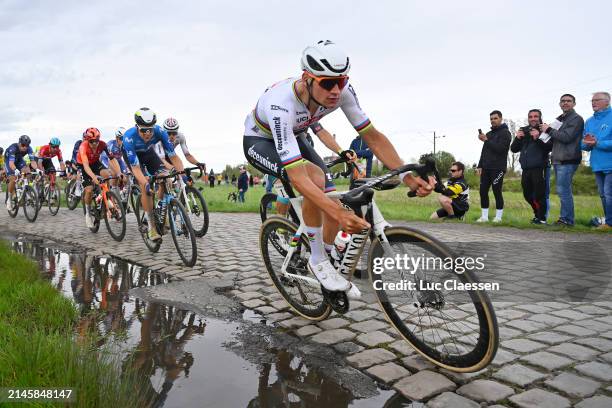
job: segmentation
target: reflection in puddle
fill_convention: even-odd
[[[128,295],[131,288],[159,285],[170,282],[169,277],[144,267],[106,256],[91,256],[86,253],[60,247],[50,242],[35,241],[0,235],[11,240],[10,247],[38,262],[45,277],[66,296],[73,299],[80,312],[76,336],[81,340],[86,333],[97,335],[99,347],[105,343],[121,356],[124,366],[129,364],[136,368],[148,379],[146,383],[157,407],[367,407],[422,407],[421,403],[411,403],[393,391],[379,390],[379,396],[367,399],[356,399],[336,382],[333,377],[308,366],[304,360],[284,350],[265,349],[267,358],[260,363],[252,363],[224,346],[244,323],[217,320],[164,304],[150,302]],[[243,317],[252,324],[261,320],[254,313],[248,313]]]

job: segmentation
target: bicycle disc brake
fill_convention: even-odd
[[[321,285],[321,290],[325,299],[330,305],[335,312],[339,314],[345,314],[349,309],[349,301],[347,296],[344,291],[329,291]]]

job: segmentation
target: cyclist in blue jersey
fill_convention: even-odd
[[[157,120],[156,114],[148,108],[141,108],[135,114],[135,126],[124,132],[123,139],[123,147],[130,167],[142,191],[141,202],[149,224],[149,239],[156,241],[161,239],[154,222],[152,197],[148,193],[148,181],[144,174],[143,169],[153,176],[164,170],[162,163],[152,147],[160,141],[174,168],[178,171],[184,170],[182,162],[175,152],[174,147],[169,140],[167,132],[156,124]],[[159,189],[158,198],[163,198],[163,190]]]
[[[24,157],[28,157],[30,161],[32,168],[37,169],[36,159],[30,146],[31,142],[30,136],[24,135],[19,137],[18,143],[14,143],[8,147],[4,153],[5,170],[9,180],[8,191],[11,198],[15,195],[15,184],[16,176],[21,171],[27,174],[30,172],[30,168],[26,164]],[[13,199],[8,199],[7,204],[8,211],[13,211]]]

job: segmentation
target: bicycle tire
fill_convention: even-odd
[[[54,217],[58,213],[60,206],[61,194],[60,189],[56,186],[52,188],[50,186],[49,190],[48,201],[48,207],[50,212]],[[56,203],[54,204],[56,205],[52,205],[52,202]]]
[[[166,217],[170,217],[169,221],[172,238],[176,249],[185,266],[191,267],[194,266],[197,260],[197,253],[196,236],[189,217],[184,207],[177,199],[174,198],[169,201]],[[191,246],[191,250],[183,251],[179,242],[179,231],[181,235],[188,235],[187,239]],[[177,217],[174,216],[175,208],[178,213],[178,226],[177,223]]]
[[[260,230],[259,243],[262,258],[272,281],[278,291],[288,303],[293,311],[304,318],[315,321],[323,320],[329,316],[332,310],[331,306],[326,300],[320,288],[316,294],[310,286],[304,285],[298,280],[290,281],[281,275],[280,271],[283,261],[287,254],[287,250],[282,247],[291,242],[298,228],[296,224],[285,218],[278,216],[270,216],[262,225]],[[304,255],[311,250],[307,238],[303,234],[297,244],[297,249],[291,261],[291,269],[292,273],[298,272],[306,276],[316,279],[306,266],[309,258]],[[306,286],[307,293],[303,290],[302,286]],[[285,231],[278,234],[279,228]],[[267,245],[272,244],[272,251]],[[312,295],[309,299],[308,293]]]
[[[32,223],[36,220],[39,212],[38,197],[35,190],[27,184],[24,188],[22,199],[24,210],[24,214],[27,220]],[[27,209],[32,208],[33,213]]]
[[[140,203],[140,193],[141,195],[140,187],[137,185],[132,185],[132,186],[129,198],[128,197],[132,210],[133,210],[137,220],[139,219],[139,215],[138,211],[139,207],[137,207]]]
[[[8,210],[8,200],[10,199],[10,195],[7,188],[5,196],[5,204],[7,207],[7,211],[9,215],[11,218],[15,218],[17,215],[19,210],[19,206],[17,201],[15,198],[13,201],[13,209],[12,211]]]
[[[266,221],[270,216],[274,215],[282,217],[287,219],[287,216],[283,216],[276,213],[271,214],[270,208],[273,207],[277,199],[277,194],[273,193],[267,193],[262,196],[260,203],[260,216],[262,223]],[[290,220],[295,223],[299,225],[300,221],[293,207],[289,203],[288,215]]]
[[[148,222],[146,218],[147,216],[145,211],[140,211],[142,204],[140,195],[138,195],[135,200],[136,205],[135,212],[137,216],[137,224],[138,230],[143,240],[149,251],[155,253],[159,251],[162,241],[163,240],[153,241],[148,238]]]
[[[374,290],[378,301],[389,322],[420,355],[438,366],[454,372],[472,372],[480,370],[487,366],[494,358],[499,344],[499,331],[494,310],[487,293],[483,291],[469,291],[465,298],[470,300],[456,310],[447,307],[445,313],[438,309],[432,313],[426,308],[427,315],[420,316],[419,307],[414,308],[417,312],[418,323],[414,323],[415,317],[412,317],[414,327],[422,328],[421,323],[426,317],[433,326],[447,327],[452,332],[463,332],[459,345],[454,337],[450,345],[443,344],[450,338],[445,338],[434,328],[429,328],[418,333],[408,327],[407,323],[410,319],[406,308],[399,305],[396,297],[390,302],[386,290]],[[450,257],[455,260],[456,256],[446,245],[429,235],[415,229],[404,227],[390,227],[385,230],[385,234],[391,245],[395,244],[414,245],[419,247],[419,257],[424,249],[443,259]],[[373,272],[373,259],[384,255],[384,250],[379,239],[375,239],[369,248],[368,271],[373,287],[381,287],[385,273],[377,274]],[[470,301],[478,319],[478,336],[473,347],[467,344],[470,330],[475,331],[473,320],[464,322],[463,320],[467,315]],[[461,282],[478,282],[472,271],[466,270],[463,274],[450,273]],[[436,332],[441,342],[436,349],[425,342],[425,337],[429,337],[436,341]],[[448,353],[453,347],[457,350],[457,354]],[[452,321],[446,323],[445,316],[450,317]],[[393,290],[393,297],[398,290]]]
[[[106,208],[106,202],[104,203],[102,211],[104,212],[104,220],[108,231],[112,238],[117,242],[121,242],[125,236],[126,232],[126,222],[125,209],[118,196],[112,191],[108,191],[106,195],[107,195],[107,202],[111,202],[113,204],[113,208],[109,210]],[[112,228],[110,223],[114,221],[121,222],[121,230],[117,234]],[[108,220],[108,212],[110,211],[113,216],[113,220]]]
[[[81,201],[81,197],[77,197],[75,194],[76,188],[76,180],[72,179],[74,180],[70,180],[66,188],[66,198],[67,206],[69,210],[74,210],[78,205],[79,201]]]
[[[209,227],[209,214],[206,202],[203,196],[199,190],[192,186],[186,186],[185,191],[187,195],[193,194],[194,198],[196,213],[194,214],[197,219],[202,219],[200,227],[200,222],[194,224],[194,218],[190,216],[190,220],[195,233],[198,238],[205,236]],[[188,206],[184,201],[184,196],[180,193],[180,201],[190,215],[193,214],[191,210],[191,206]]]

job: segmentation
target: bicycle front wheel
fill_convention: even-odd
[[[207,233],[209,225],[209,215],[207,205],[204,198],[199,190],[192,186],[187,186],[185,190],[187,197],[187,201],[185,204],[183,195],[181,193],[181,202],[189,214],[192,226],[197,237],[202,237]]]
[[[135,205],[134,210],[137,217],[137,224],[139,232],[145,244],[149,250],[154,253],[158,252],[161,246],[162,240],[154,241],[149,239],[148,235],[148,231],[149,227],[147,214],[142,207],[141,198],[138,194],[134,199],[134,203]]]
[[[40,207],[39,206],[39,199],[34,189],[28,185],[24,187],[24,190],[22,198],[25,216],[28,221],[33,223],[36,219],[38,215]]]
[[[56,187],[58,186],[54,186],[49,188],[48,199],[48,206],[50,213],[54,216],[58,213],[60,206],[60,189]]]
[[[497,320],[490,299],[484,290],[447,290],[444,282],[451,281],[462,283],[478,283],[476,276],[469,269],[460,274],[442,265],[454,264],[457,257],[449,248],[434,238],[417,230],[404,227],[391,227],[384,231],[390,245],[383,245],[378,238],[373,242],[369,252],[368,271],[379,303],[391,324],[418,353],[435,364],[448,370],[458,372],[473,372],[483,369],[492,361],[497,351],[499,340]],[[374,272],[374,265],[385,265],[386,258],[401,259],[407,258],[422,258],[424,267],[414,270],[403,269],[394,263],[392,267]],[[413,287],[406,286],[408,282],[413,283]]]
[[[66,190],[66,199],[69,210],[74,210],[77,206],[80,200],[80,196],[76,196],[76,191],[77,185],[76,181],[77,180],[71,179],[67,185]]]
[[[275,216],[267,219],[263,224],[260,231],[260,251],[266,267],[274,285],[293,310],[298,314],[309,320],[319,321],[328,317],[332,310],[330,305],[325,299],[317,279],[309,270],[307,265],[310,254],[308,239],[303,234],[298,240],[293,238],[298,228],[293,222],[281,217]],[[285,276],[282,272],[282,266],[290,247],[296,247],[287,267],[287,272],[300,277]],[[303,280],[298,277],[307,278]]]
[[[179,201],[173,198],[168,205],[167,217],[169,217],[170,228],[173,240],[178,253],[185,265],[190,267],[196,264],[197,254],[196,237],[190,220],[185,209]]]
[[[113,191],[108,191],[106,194],[107,199],[103,207],[102,211],[104,211],[104,220],[109,233],[114,240],[118,242],[122,241],[125,236],[126,230],[126,223],[125,210],[118,196]]]
[[[15,193],[15,195],[11,197],[10,193],[8,191],[8,187],[7,189],[5,199],[5,203],[7,206],[7,211],[11,218],[15,218],[18,212],[19,208],[18,202],[17,199],[17,193]],[[12,211],[8,209],[8,206],[9,200],[12,200],[13,209]]]

